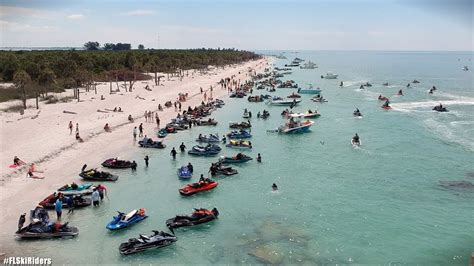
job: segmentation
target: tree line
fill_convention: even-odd
[[[154,73],[156,83],[160,80],[156,77],[158,72],[173,73],[178,70],[203,69],[210,65],[221,66],[239,63],[261,57],[253,52],[230,49],[206,49],[175,50],[120,50],[48,51],[0,51],[0,79],[4,82],[13,82],[17,93],[10,93],[17,99],[22,99],[26,109],[26,98],[37,97],[51,91],[59,91],[66,89],[88,86],[96,81],[130,81],[130,91],[134,80],[148,78],[141,73]],[[10,100],[1,96],[0,100]]]

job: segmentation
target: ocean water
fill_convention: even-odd
[[[275,66],[282,66],[295,56],[318,63],[319,68],[312,70],[294,69],[293,73],[282,79],[293,79],[303,87],[310,83],[323,89],[323,95],[330,102],[322,104],[310,102],[310,95],[303,95],[303,102],[294,110],[301,111],[317,108],[321,113],[310,133],[297,135],[282,135],[266,132],[284,123],[280,114],[284,107],[267,106],[263,103],[248,103],[246,99],[224,99],[227,105],[211,116],[220,122],[217,127],[198,127],[169,137],[165,142],[169,147],[164,150],[150,150],[131,147],[133,154],[125,156],[140,163],[137,172],[113,171],[120,175],[119,181],[108,185],[110,199],[98,208],[85,208],[67,217],[71,224],[80,228],[79,237],[70,240],[16,241],[17,245],[31,255],[53,258],[53,263],[152,263],[211,264],[269,263],[342,264],[383,264],[466,265],[474,248],[474,187],[446,187],[441,185],[459,181],[474,183],[474,105],[473,72],[461,70],[465,64],[473,70],[472,53],[408,52],[300,52],[296,54],[287,53],[288,60],[275,60]],[[199,133],[227,133],[228,121],[240,121],[245,106],[253,113],[252,142],[254,147],[250,155],[262,154],[263,160],[261,164],[254,160],[237,167],[239,175],[216,178],[220,185],[211,192],[183,198],[177,190],[187,182],[178,180],[175,169],[191,161],[195,167],[195,181],[201,172],[206,175],[211,162],[217,161],[218,157],[210,158],[193,157],[181,153],[175,162],[169,156],[170,148],[184,142],[190,148]],[[211,208],[216,206],[220,212],[219,219],[206,225],[175,230],[178,240],[173,246],[125,257],[119,254],[117,246],[140,233],[149,234],[153,230],[165,230],[165,220],[179,214],[189,214],[197,207]],[[119,232],[109,232],[105,227],[117,210],[126,211],[142,207],[147,210],[149,218],[139,224]],[[390,97],[394,110],[386,111],[379,107],[378,94]],[[349,143],[355,132],[360,135],[363,145],[355,150]],[[445,113],[432,112],[430,108],[439,103],[444,103],[451,112]],[[340,75],[337,80],[322,80],[319,76],[329,71]],[[268,109],[271,115],[267,120],[256,119],[256,112]],[[279,89],[273,94],[283,96],[290,95],[293,89]],[[363,114],[363,119],[353,118],[352,113],[357,106]],[[232,155],[239,151],[224,147],[220,155]],[[150,155],[150,168],[144,168],[142,157]],[[373,83],[372,87],[359,91],[359,85],[366,82]],[[271,183],[277,183],[280,192],[271,192]],[[438,89],[433,96],[427,92],[434,84]],[[421,82],[404,88],[414,78]],[[402,88],[406,96],[393,96]],[[344,87],[339,87],[339,81],[344,81]],[[254,90],[254,94],[267,92]],[[390,86],[381,86],[386,81]]]

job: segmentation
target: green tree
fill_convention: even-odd
[[[94,50],[99,50],[100,44],[97,42],[89,41],[84,44],[84,48],[89,51]]]
[[[145,48],[143,44],[139,44],[138,47],[139,50],[144,50]]]
[[[16,87],[19,91],[22,99],[23,107],[25,109],[27,108],[26,104],[27,96],[27,91],[26,93],[27,86],[29,86],[31,82],[31,78],[26,71],[22,70],[19,70],[15,72],[13,77],[13,81]]]

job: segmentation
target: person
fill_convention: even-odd
[[[35,169],[35,165],[36,164],[32,163],[27,172],[27,177],[32,178],[39,179],[43,179],[44,177],[34,175],[34,172],[39,172]]]
[[[341,80],[340,84],[340,87],[343,87],[343,82]]]
[[[79,131],[79,125],[80,124],[76,123],[76,127],[75,132],[76,130],[76,135],[78,135]]]
[[[257,118],[260,118],[260,111],[258,111],[257,116]]]
[[[134,160],[131,165],[131,167],[132,171],[136,171],[137,164]]]
[[[185,152],[186,145],[185,147],[184,142],[182,142],[180,146],[179,145],[180,150],[182,153]]]
[[[134,122],[134,120],[131,114],[129,114],[128,119],[129,122]]]
[[[78,139],[78,142],[83,142],[83,139],[80,137],[79,132],[76,132],[76,136],[75,137],[77,141]]]
[[[170,154],[173,158],[174,161],[176,159],[176,155],[177,153],[175,149],[175,147],[173,147],[170,153]]]
[[[205,182],[205,179],[203,174],[201,174],[199,181],[200,182]]]
[[[57,216],[57,220],[61,220],[62,210],[62,206],[63,208],[62,203],[63,196],[60,192],[60,194],[55,203],[55,209]]]
[[[262,154],[258,153],[257,158],[257,162],[261,163],[262,162],[261,155]]]
[[[278,189],[277,185],[274,183],[273,182],[272,189],[273,191],[277,191]]]
[[[157,113],[155,114],[155,118],[158,130],[160,127],[160,119]]]
[[[118,112],[122,112],[122,111],[121,107],[118,107]]]
[[[149,158],[147,154],[144,158],[145,164],[147,168],[149,164]]]
[[[106,123],[104,127],[104,129],[106,132],[110,132],[111,130],[108,123]]]
[[[388,107],[390,103],[388,99],[384,102],[383,106],[385,107]]]
[[[364,85],[360,85],[360,88],[358,89],[364,89]]]
[[[359,143],[360,140],[358,135],[356,132],[353,138],[354,143]]]
[[[404,96],[403,95],[403,91],[400,89],[398,93],[398,95]]]
[[[21,165],[25,165],[27,164],[16,156],[14,156],[13,163],[14,161],[14,165],[20,166]]]
[[[249,114],[249,118],[252,118],[252,112],[250,111],[247,113]]]
[[[149,139],[146,134],[142,140],[143,144],[148,144]]]
[[[191,174],[193,173],[193,165],[189,162],[187,166],[188,169]]]
[[[99,183],[96,188],[99,193],[100,199],[103,200],[105,195],[106,197],[107,195],[107,189],[104,185],[100,184]]]
[[[99,191],[95,188],[94,187],[91,197],[93,204],[93,206],[99,206],[100,202],[99,199],[100,201],[100,195]]]
[[[71,122],[70,120],[68,127],[70,131],[70,136],[72,134],[73,126],[72,120]]]
[[[73,195],[71,195],[66,198],[66,203],[69,208],[68,213],[69,215],[69,213],[73,213],[74,211],[74,200]]]
[[[225,134],[222,139],[222,143],[225,144],[227,139],[226,138]]]
[[[409,88],[410,87],[410,83],[408,83],[406,87]]]
[[[198,137],[199,140],[203,140],[201,139],[203,138],[201,132]]]
[[[18,232],[22,229],[24,224],[26,220],[26,213],[24,213],[20,215],[18,223]]]
[[[143,127],[142,123],[140,123],[139,128],[139,137],[143,137]]]
[[[136,141],[137,133],[137,127],[135,126],[133,130],[133,140]]]

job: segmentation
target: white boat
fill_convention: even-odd
[[[281,133],[287,134],[308,132],[310,128],[314,123],[314,122],[309,120],[303,121],[301,121],[302,116],[297,116],[299,117],[290,117],[290,119],[283,125],[278,128],[278,132]]]
[[[302,66],[299,67],[302,69],[314,69],[319,67],[314,63],[311,61],[309,61]]]
[[[311,85],[309,85],[309,88],[299,88],[297,92],[303,94],[319,94],[321,93],[321,89],[317,88],[315,88]]]
[[[289,99],[273,98],[268,101],[267,104],[271,105],[284,106],[289,106],[293,105],[295,106],[302,101],[299,99]]]
[[[291,113],[287,115],[287,117],[291,118],[300,118],[298,117],[307,118],[316,118],[320,117],[321,114],[316,110],[314,111],[303,113]]]
[[[321,78],[328,79],[337,79],[338,75],[336,74],[330,73],[332,72],[327,72],[325,76],[321,76]]]

